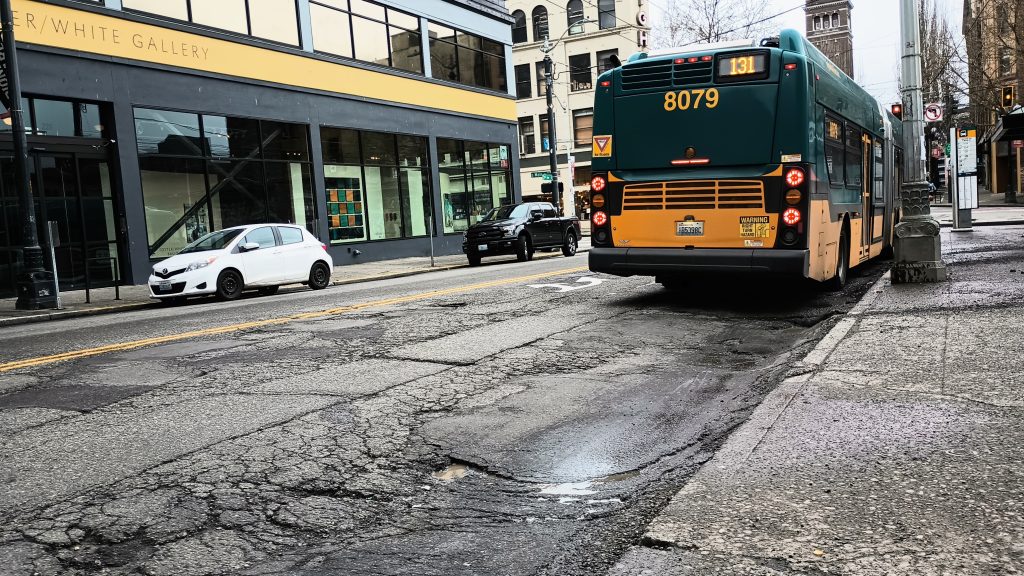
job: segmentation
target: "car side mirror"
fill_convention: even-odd
[[[538,212],[535,212],[531,214],[531,220],[534,221],[538,221],[543,219],[543,214]]]
[[[257,250],[261,247],[258,243],[254,242],[249,242],[242,244],[241,248],[243,252],[248,252]]]

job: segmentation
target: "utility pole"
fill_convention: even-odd
[[[23,225],[23,268],[17,279],[17,309],[30,310],[45,308],[56,308],[57,300],[53,290],[53,276],[44,269],[42,249],[39,244],[35,214],[35,205],[29,177],[27,144],[14,31],[13,15],[10,0],[0,0],[0,17],[2,21],[3,71],[6,91],[4,103],[11,115],[14,156],[13,160],[15,175],[14,184],[17,190]]]
[[[925,147],[922,88],[922,70],[919,26],[917,21],[919,0],[900,0],[902,60],[901,72],[903,89],[904,157],[904,171],[905,183],[901,191],[902,220],[895,228],[895,262],[892,272],[892,283],[917,283],[946,281],[947,269],[941,258],[940,231],[938,222],[931,216],[929,202],[929,187],[925,178],[927,152]]]
[[[549,131],[549,163],[552,176],[551,184],[552,196],[552,202],[557,212],[562,214],[559,184],[559,175],[557,163],[557,149],[556,120],[553,102],[553,63],[549,53],[553,47],[546,36],[544,48],[545,55],[544,59],[547,112]]]

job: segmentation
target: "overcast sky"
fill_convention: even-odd
[[[853,30],[855,79],[883,104],[899,101],[898,82],[900,55],[899,40],[899,0],[853,0],[852,18]],[[787,12],[777,19],[779,28],[791,28],[804,32],[805,24],[803,7],[805,2],[801,0],[769,0],[769,15]],[[962,37],[960,33],[962,16],[963,0],[922,0],[928,2],[937,2],[939,12],[948,19],[958,42]],[[652,17],[656,18],[659,6],[664,6],[668,0],[649,0]]]

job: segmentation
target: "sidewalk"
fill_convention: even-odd
[[[85,290],[61,293],[64,310],[19,311],[15,309],[16,298],[0,299],[0,327],[43,321],[64,319],[99,314],[122,312],[161,305],[151,297],[147,285],[135,286],[121,286],[120,291],[121,300],[115,300],[115,290],[111,288],[93,289],[91,293],[91,303],[86,303]],[[363,263],[335,267],[332,279],[332,285],[342,285],[397,278],[414,275],[468,267],[465,254],[436,256],[432,268],[429,257],[415,257]],[[584,253],[590,250],[590,237],[585,235],[579,242],[579,252]],[[536,259],[562,256],[560,251],[555,253],[539,252],[535,254]],[[295,289],[307,289],[296,284]]]
[[[886,276],[849,315],[840,321],[786,382],[778,386],[649,526],[642,546],[631,548],[611,571],[612,575],[840,574],[861,576],[902,575],[1003,575],[1024,573],[1024,363],[1020,354],[1024,340],[1024,227],[992,227],[961,233],[942,230],[943,253],[952,279],[944,284],[891,286]]]
[[[977,226],[986,226],[1010,224],[1024,224],[1024,205],[1008,205],[1004,207],[988,206],[982,206],[971,211],[972,225]],[[931,213],[942,227],[953,227],[952,208],[945,206],[931,206]]]

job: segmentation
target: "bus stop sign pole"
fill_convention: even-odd
[[[904,127],[904,163],[905,183],[901,191],[902,221],[896,226],[894,243],[895,261],[892,271],[892,284],[938,282],[947,280],[947,269],[941,258],[940,232],[939,225],[930,212],[929,186],[925,178],[926,153],[925,149],[920,38],[918,23],[918,0],[900,0],[901,40],[903,51],[901,70],[903,91]]]

